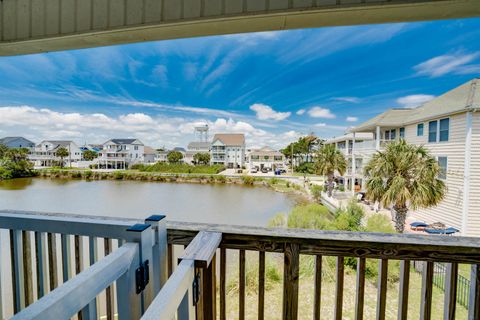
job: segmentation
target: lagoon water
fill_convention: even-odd
[[[266,188],[234,185],[184,184],[136,181],[117,181],[107,180],[95,181],[31,178],[0,181],[0,209],[9,209],[67,213],[135,218],[144,218],[152,214],[166,214],[168,220],[195,222],[261,226],[266,226],[269,220],[278,212],[288,212],[295,204],[295,199],[287,195],[275,192]]]

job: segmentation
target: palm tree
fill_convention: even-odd
[[[395,227],[398,232],[403,233],[407,214],[409,209],[425,208],[437,205],[444,198],[446,191],[446,187],[443,181],[438,178],[440,168],[436,160],[428,152],[423,146],[419,146],[408,144],[405,140],[401,140],[388,144],[384,152],[377,152],[368,163],[365,168],[367,197],[375,201],[379,201],[385,207],[392,205],[395,213]]]
[[[345,172],[347,167],[347,162],[343,154],[332,144],[328,144],[321,147],[317,153],[315,165],[315,170],[317,174],[322,175],[327,177],[328,181],[328,196],[332,197],[333,188],[333,184],[335,171],[338,171],[342,176]]]
[[[69,152],[65,147],[61,147],[57,150],[56,155],[61,158],[60,166],[63,168],[64,164],[64,158],[69,156]]]

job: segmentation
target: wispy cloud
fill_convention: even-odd
[[[348,116],[346,118],[347,123],[348,122],[356,122],[358,121],[358,117]]]
[[[468,53],[458,52],[456,53],[443,55],[432,58],[417,65],[414,68],[418,75],[425,75],[434,78],[449,74],[471,74],[480,73],[480,63],[476,64],[471,64],[480,57],[480,52]]]
[[[360,98],[356,97],[335,97],[330,100],[344,102],[354,103],[358,103],[362,100]]]
[[[335,114],[333,114],[329,109],[318,106],[316,106],[311,108],[308,111],[309,116],[315,118],[319,118],[332,119],[336,118]]]
[[[271,107],[267,105],[258,103],[250,106],[250,110],[254,111],[256,113],[256,117],[260,120],[272,120],[279,121],[284,120],[290,116],[292,112],[278,112],[276,111]]]
[[[300,109],[295,113],[298,115],[302,115],[307,111],[304,109]]]
[[[419,106],[435,98],[435,96],[434,95],[422,94],[418,94],[414,95],[410,95],[398,98],[396,101],[401,107],[407,108],[411,108]]]

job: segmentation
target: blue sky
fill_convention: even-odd
[[[14,57],[0,57],[0,136],[23,135],[37,142],[43,139],[72,139],[80,143],[100,143],[112,137],[137,137],[153,147],[185,146],[193,138],[193,126],[208,122],[212,132],[244,132],[251,147],[269,145],[279,148],[301,135],[313,132],[325,138],[342,134],[345,130],[391,107],[413,107],[480,75],[480,19],[459,20],[311,29],[173,40]]]

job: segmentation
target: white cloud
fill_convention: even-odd
[[[87,143],[102,143],[111,138],[118,137],[126,137],[137,138],[146,144],[155,147],[165,146],[169,148],[177,146],[186,146],[193,138],[193,131],[194,127],[205,123],[209,125],[211,137],[216,133],[244,133],[249,147],[260,147],[266,145],[279,149],[297,138],[300,134],[294,131],[280,132],[274,132],[261,129],[246,121],[233,119],[229,117],[212,120],[200,119],[188,119],[180,117],[168,117],[161,115],[151,115],[137,112],[112,116],[100,113],[59,112],[46,108],[38,108],[30,106],[7,106],[0,108],[0,132],[5,135],[20,135],[36,142],[46,139],[71,139],[80,144]]]
[[[480,52],[476,52],[470,54],[458,53],[442,55],[430,59],[415,66],[414,69],[417,73],[417,75],[425,75],[433,78],[442,76],[448,74],[474,74],[480,72],[480,64],[468,64],[480,57]]]
[[[360,98],[356,97],[335,97],[331,100],[343,102],[355,103],[359,103],[361,100]]]
[[[272,120],[279,121],[284,120],[290,116],[292,112],[278,112],[276,111],[271,107],[267,105],[263,104],[257,104],[250,105],[250,109],[255,112],[256,112],[256,117],[260,120]]]
[[[337,117],[329,110],[330,109],[320,107],[318,106],[314,106],[316,107],[312,107],[308,112],[309,116],[315,118],[320,118],[333,119]]]
[[[338,130],[345,130],[349,127],[345,126],[333,125],[325,123],[318,123],[314,125],[317,128],[325,129]]]
[[[348,122],[356,122],[358,121],[358,117],[348,116],[346,118],[347,123]]]
[[[418,94],[414,95],[410,95],[398,98],[396,101],[398,104],[405,108],[411,108],[419,106],[435,98],[436,97],[432,95],[422,94]]]
[[[298,115],[302,115],[307,111],[304,109],[300,109],[295,113]]]

